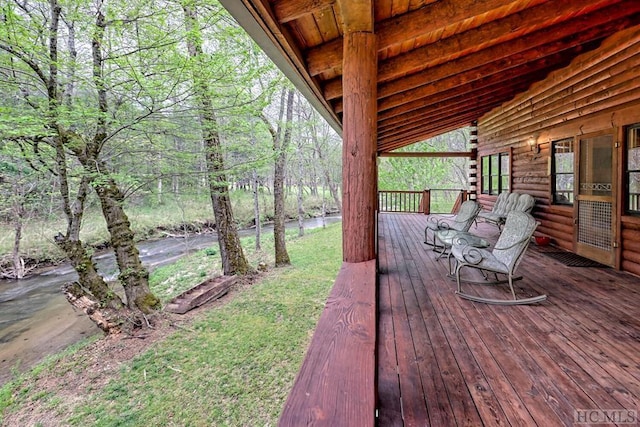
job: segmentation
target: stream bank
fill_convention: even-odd
[[[39,274],[35,274],[21,280],[0,280],[0,386],[11,378],[14,370],[21,372],[26,370],[47,356],[58,352],[86,337],[103,333],[82,313],[75,312],[60,290],[61,285],[77,278],[74,270],[66,263]],[[171,237],[138,243],[138,247],[143,264],[150,270],[160,266],[169,264],[186,255],[212,246],[217,243],[216,233],[181,237]],[[100,272],[108,279],[116,279],[118,272],[111,250],[94,257]],[[322,227],[322,218],[305,220],[305,230]],[[325,217],[326,225],[341,221],[341,216]],[[253,235],[254,230],[243,230],[239,233],[244,237]],[[287,223],[287,228],[297,228],[297,222]],[[263,227],[265,233],[271,232],[273,228]]]

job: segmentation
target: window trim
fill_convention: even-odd
[[[512,182],[511,181],[512,161],[513,157],[511,148],[510,150],[491,153],[480,157],[480,165],[481,169],[480,173],[481,179],[481,194],[493,195],[497,195],[505,191],[510,191]],[[505,176],[501,170],[502,161],[504,157],[508,157],[508,170],[506,175],[508,188],[503,188],[503,179]],[[492,160],[497,157],[497,174],[493,173],[492,168]],[[493,188],[492,183],[494,177],[497,178],[497,189]],[[488,168],[486,171],[485,162],[486,161]]]
[[[574,175],[574,186],[573,191],[575,191],[575,163],[576,145],[576,141],[574,137],[568,137],[551,141],[551,150],[550,154],[551,158],[550,169],[550,193],[551,191],[550,200],[552,205],[563,206],[573,206],[574,202],[570,200],[566,202],[558,201],[556,197],[556,175]],[[562,172],[560,173],[556,172],[556,153],[555,148],[558,143],[568,142],[569,140],[572,144],[573,161],[571,162],[572,172]]]
[[[636,217],[640,216],[640,207],[637,209],[630,209],[630,173],[640,173],[640,169],[629,170],[628,158],[629,156],[629,135],[631,130],[640,129],[640,122],[624,127],[624,156],[623,163],[624,185],[624,194],[623,198],[624,204],[624,211],[626,215],[636,216]]]

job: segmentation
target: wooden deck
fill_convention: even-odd
[[[522,295],[546,293],[549,299],[540,304],[528,306],[495,306],[462,300],[454,294],[455,282],[448,278],[446,260],[436,260],[435,254],[423,244],[423,231],[427,217],[419,214],[379,214],[379,295],[377,360],[378,426],[477,425],[549,426],[574,425],[576,413],[580,421],[594,421],[603,416],[639,424],[636,411],[640,411],[640,278],[607,268],[567,267],[545,255],[542,248],[531,245],[518,271],[525,278],[517,283],[516,291]],[[500,297],[507,296],[507,288],[467,285],[464,290]],[[497,229],[484,223],[470,231],[496,241]]]

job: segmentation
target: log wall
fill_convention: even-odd
[[[596,132],[611,130],[619,142],[624,142],[624,127],[640,122],[640,25],[620,32],[605,40],[598,49],[580,56],[564,69],[552,73],[544,80],[534,85],[526,92],[487,114],[478,121],[478,158],[512,149],[511,191],[528,193],[535,197],[536,203],[533,214],[541,223],[536,233],[550,236],[554,244],[569,251],[574,249],[573,207],[553,205],[551,201],[550,156],[551,141]],[[621,205],[624,198],[623,163],[618,163],[618,210],[619,214],[616,234],[621,247],[615,267],[640,275],[640,218],[625,215]],[[490,209],[496,197],[479,193],[478,198],[485,209]],[[539,154],[532,150],[527,141],[532,137],[540,148]],[[623,159],[624,144],[620,143],[618,158]]]

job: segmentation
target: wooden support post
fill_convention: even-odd
[[[377,86],[376,82],[377,70],[376,41],[374,33],[366,31],[345,32],[344,41],[343,78],[344,96],[343,137],[343,261],[348,262],[360,262],[375,259],[375,234],[377,187],[376,159],[377,129]]]
[[[430,191],[429,189],[425,189],[424,191],[423,189],[422,204],[422,208],[423,212],[426,216],[430,214]]]
[[[457,197],[452,208],[451,213],[453,214],[458,212],[463,202],[467,200],[467,191],[461,188],[460,192]]]

